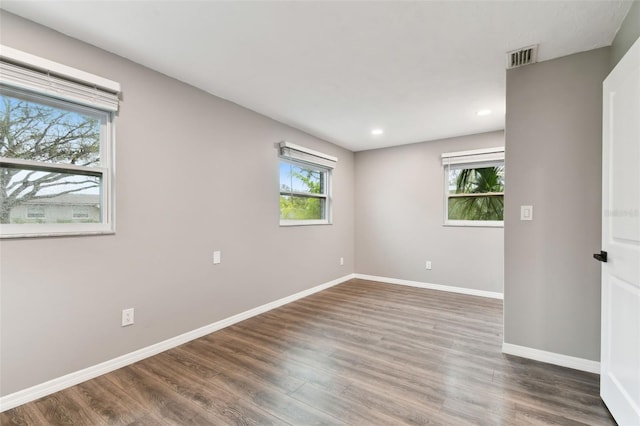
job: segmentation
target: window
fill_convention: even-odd
[[[283,141],[280,145],[280,165],[279,169],[280,181],[280,224],[285,226],[290,225],[308,225],[331,224],[331,200],[330,193],[331,171],[335,166],[337,158],[311,150]]]
[[[89,209],[85,207],[75,206],[73,206],[72,211],[72,218],[75,219],[84,219],[88,220],[89,218]]]
[[[504,147],[442,154],[445,186],[444,190],[445,196],[445,225],[472,226],[503,226],[505,176]]]
[[[37,219],[44,218],[45,216],[45,212],[44,208],[39,206],[34,206],[36,207],[28,207],[27,210],[27,218],[30,219]]]
[[[0,46],[0,171],[0,237],[13,237],[107,233],[114,232],[113,189],[113,122],[118,103],[119,84],[2,46]]]

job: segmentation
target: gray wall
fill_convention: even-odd
[[[600,264],[592,259],[592,254],[600,250],[601,228],[601,178],[602,82],[610,70],[610,48],[602,48],[507,71],[506,122],[506,142],[507,186],[505,227],[505,342],[591,360],[599,360],[600,344]],[[520,205],[534,205],[533,222],[519,221]]]
[[[0,35],[3,44],[120,82],[124,93],[117,122],[117,234],[113,236],[8,240],[0,241],[0,349],[0,395],[5,395],[147,346],[238,313],[354,272],[354,165],[352,153],[138,65],[2,11]],[[340,157],[334,173],[334,224],[330,226],[279,228],[277,141],[286,140]],[[120,328],[121,309],[135,306],[136,325]],[[211,260],[213,250],[222,250],[222,264],[214,266]],[[340,257],[345,257],[345,266],[338,266]]]
[[[611,47],[611,52],[612,68],[617,64],[631,46],[640,36],[640,1],[635,0],[622,25],[615,37],[614,41]]]
[[[504,146],[504,133],[500,131],[356,153],[356,272],[364,274],[503,293],[503,228],[444,227],[443,222],[444,202],[443,198],[444,174],[440,155],[445,152]],[[432,270],[425,270],[426,260],[432,261]],[[510,192],[510,181],[505,184]]]

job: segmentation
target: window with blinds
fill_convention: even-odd
[[[337,158],[287,142],[281,142],[280,147],[280,163],[279,167],[280,183],[280,225],[284,226],[299,225],[331,224],[331,198],[330,194],[331,172],[337,162]]]
[[[504,154],[504,147],[441,154],[442,160],[445,186],[444,191],[444,219],[445,225],[462,226],[503,226],[504,212],[505,169]]]
[[[115,82],[4,46],[0,46],[0,147],[0,237],[48,236],[108,233],[114,232],[113,148],[114,140],[114,117],[118,107],[119,85]],[[88,213],[79,216],[80,211]]]

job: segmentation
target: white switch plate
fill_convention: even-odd
[[[221,262],[221,252],[219,251],[214,251],[213,254],[213,264],[220,264]]]
[[[340,257],[340,265],[344,265],[344,258],[342,257]]]
[[[431,261],[426,261],[425,266],[425,267],[427,270],[431,270],[432,269],[432,265]]]
[[[124,326],[133,325],[134,323],[134,308],[130,308],[128,309],[124,309],[122,312],[122,323],[121,323],[124,328]]]
[[[532,221],[533,219],[533,206],[529,205],[522,205],[521,208],[521,216],[520,220],[523,221]]]

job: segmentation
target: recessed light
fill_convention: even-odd
[[[380,135],[384,133],[383,129],[377,128],[376,129],[372,129],[371,132],[372,135]]]
[[[480,116],[486,116],[491,114],[492,112],[491,110],[487,109],[483,109],[478,111],[477,110],[477,115]]]

